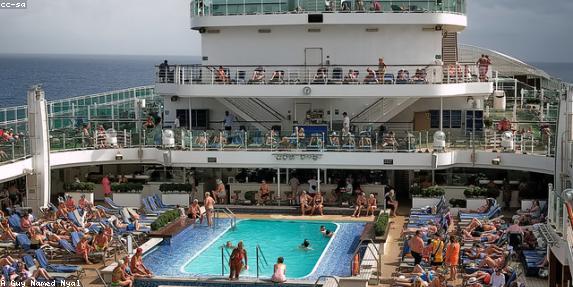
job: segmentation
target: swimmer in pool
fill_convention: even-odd
[[[311,246],[310,248],[310,243],[306,238],[301,245],[299,247],[300,249],[307,250],[312,250]]]
[[[334,234],[335,233],[329,230],[326,230],[324,234],[325,237],[329,238],[333,236]]]
[[[325,235],[327,230],[326,229],[324,225],[320,226],[320,232],[324,235]]]
[[[233,246],[231,241],[227,241],[224,247],[227,249],[233,249],[236,247],[234,246]]]

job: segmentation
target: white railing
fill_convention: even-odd
[[[433,64],[415,65],[388,65],[381,67],[374,65],[318,65],[278,66],[262,65],[258,66],[194,65],[162,65],[156,66],[156,83],[166,83],[182,85],[281,85],[311,84],[315,85],[340,84],[358,85],[367,84],[445,84],[475,82],[479,82],[479,72],[475,63],[463,63],[455,65],[437,65]]]

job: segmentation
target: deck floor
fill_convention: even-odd
[[[404,216],[398,216],[391,219],[391,224],[382,259],[383,264],[382,269],[381,284],[377,286],[385,287],[392,286],[392,276],[397,270],[399,265],[402,246],[400,235],[403,226],[407,218]],[[353,218],[349,216],[334,215],[316,216],[303,216],[272,214],[237,214],[238,218],[276,219],[301,220],[358,221],[362,221],[373,220],[373,217],[369,217]],[[99,280],[95,271],[87,269],[85,277],[81,281],[84,286],[104,286]],[[544,287],[548,286],[548,281],[543,279],[532,277],[527,277],[527,287]],[[93,265],[84,265],[84,268],[102,268],[103,264],[95,264]],[[455,287],[461,286],[461,278],[454,282],[449,282]],[[402,207],[399,214],[407,214],[409,210],[407,207]]]

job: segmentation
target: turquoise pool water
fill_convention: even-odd
[[[337,228],[336,223],[323,222],[250,220],[239,221],[235,230],[229,230],[216,239],[181,267],[181,271],[187,273],[195,275],[221,275],[221,247],[229,240],[235,245],[242,240],[247,251],[249,269],[242,272],[240,276],[256,277],[256,249],[257,243],[261,248],[263,253],[269,265],[260,264],[260,277],[270,277],[273,272],[273,266],[279,256],[284,257],[287,268],[287,278],[303,278],[311,273],[319,261],[331,238],[324,237],[319,230],[321,225],[334,232]],[[298,247],[307,238],[311,244],[311,250],[303,250]],[[225,274],[228,275],[228,256],[225,251]]]

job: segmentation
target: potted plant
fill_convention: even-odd
[[[493,125],[493,120],[490,118],[488,117],[483,120],[484,125],[487,129],[491,129]]]
[[[155,231],[159,230],[172,222],[180,218],[179,211],[175,209],[166,212],[160,215],[156,220],[151,223],[151,231]]]
[[[144,187],[142,183],[129,182],[127,183],[114,183],[110,186],[113,192],[113,199],[115,203],[121,206],[135,207],[139,207],[141,203],[141,193]]]
[[[65,194],[71,196],[76,202],[80,199],[83,194],[87,200],[93,203],[94,199],[94,194],[95,184],[91,182],[73,182],[71,183],[65,183],[64,186]]]
[[[256,201],[256,195],[257,191],[250,190],[252,191],[247,191],[245,194],[246,204],[254,204]]]
[[[189,206],[189,194],[191,194],[193,190],[193,185],[191,184],[167,183],[159,185],[159,189],[161,192],[162,201],[168,205],[172,205]]]

